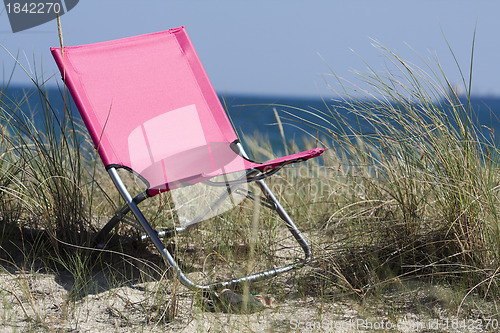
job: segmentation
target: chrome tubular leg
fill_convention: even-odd
[[[105,238],[118,223],[122,221],[124,216],[129,212],[130,212],[130,208],[128,204],[126,204],[116,211],[115,214],[107,223],[97,234],[94,239],[94,243],[100,248],[104,247],[104,242]],[[148,196],[145,191],[133,198],[133,201],[136,205],[145,200]]]
[[[302,235],[298,229],[293,221],[284,209],[276,198],[274,194],[263,180],[256,181],[259,186],[269,200],[275,204],[276,210],[279,215],[283,220],[291,233],[303,249],[305,256],[304,263],[309,262],[311,255],[311,250],[310,246],[306,240]]]
[[[123,183],[115,168],[110,168],[108,171],[116,187],[134,215],[141,224],[144,230],[159,251],[163,258],[174,270],[183,285],[193,290],[209,290],[209,286],[197,285],[186,277],[181,270],[172,256],[158,236],[157,232],[153,229],[140,210]]]

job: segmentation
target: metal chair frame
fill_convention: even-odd
[[[193,291],[213,291],[225,288],[230,288],[243,283],[252,282],[263,280],[305,265],[311,260],[311,250],[310,246],[297,227],[263,179],[273,175],[277,170],[267,173],[254,169],[249,171],[237,180],[221,183],[205,182],[210,186],[226,186],[226,190],[219,195],[203,213],[184,225],[161,231],[156,231],[150,224],[138,206],[142,202],[151,196],[145,191],[132,197],[122,180],[115,167],[110,167],[108,172],[113,182],[126,204],[117,210],[115,214],[96,236],[97,247],[103,247],[105,238],[118,223],[127,221],[126,215],[131,212],[140,225],[132,224],[136,227],[142,228],[145,234],[140,236],[140,240],[151,240],[167,264],[172,268],[182,284]],[[199,224],[210,211],[215,208],[233,192],[238,191],[238,186],[243,182],[251,182],[255,181],[265,196],[263,206],[276,211],[290,232],[299,244],[304,252],[304,259],[295,262],[290,264],[245,276],[229,280],[202,285],[191,280],[184,274],[171,253],[167,249],[161,238],[170,236],[186,231]],[[247,157],[242,146],[238,143],[239,152],[242,156]],[[253,200],[253,193],[243,194]]]

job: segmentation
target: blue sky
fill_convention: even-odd
[[[377,40],[409,61],[419,61],[415,51],[424,58],[432,59],[436,54],[448,76],[453,80],[458,79],[458,72],[443,37],[444,33],[464,70],[468,72],[473,33],[477,21],[477,31],[474,60],[473,94],[500,96],[500,65],[498,59],[500,52],[500,1],[430,0],[414,1],[392,0],[311,1],[285,0],[256,0],[252,1],[224,0],[173,1],[169,0],[81,0],[75,8],[61,17],[65,45],[77,45],[102,41],[168,29],[182,25],[186,27],[213,84],[218,92],[224,94],[237,93],[288,96],[326,96],[331,94],[324,81],[324,74],[333,69],[336,74],[349,80],[356,80],[352,70],[365,71],[364,61],[377,70],[384,70],[384,59],[372,45],[372,40]],[[0,16],[0,43],[12,53],[20,52],[21,63],[29,70],[41,73],[40,64],[46,78],[57,72],[48,48],[59,44],[56,23],[52,21],[23,32],[12,33],[5,10]],[[12,61],[6,51],[0,50],[4,71],[12,68]],[[19,70],[14,77],[15,84],[29,83],[26,75]]]

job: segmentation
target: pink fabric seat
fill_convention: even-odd
[[[184,185],[197,183],[220,175],[249,169],[268,170],[282,165],[319,156],[324,150],[319,148],[276,159],[262,164],[250,161],[240,156],[232,150],[230,145],[238,138],[207,76],[184,27],[165,31],[88,45],[50,49],[53,55],[103,162],[106,167],[123,167],[135,172],[145,179],[149,185],[148,193],[152,195]]]
[[[225,174],[244,170],[255,169],[266,172],[286,164],[299,162],[319,156],[323,153],[324,149],[316,148],[273,160],[262,163],[256,163],[243,158],[233,152],[231,156],[235,158],[232,162],[222,166],[218,169],[214,171],[206,173],[191,174],[186,176],[185,178],[180,178],[170,183],[164,183],[159,186],[148,189],[148,194],[153,195],[187,184],[194,184],[203,181]],[[188,159],[183,161],[189,161],[189,154],[186,154],[182,157]],[[220,161],[224,159],[215,159]],[[189,164],[193,166],[197,164]]]

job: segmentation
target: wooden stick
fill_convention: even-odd
[[[60,20],[60,16],[58,12],[57,14],[57,22],[58,32],[60,44],[61,49],[61,53],[63,53],[63,39],[61,23]]]

